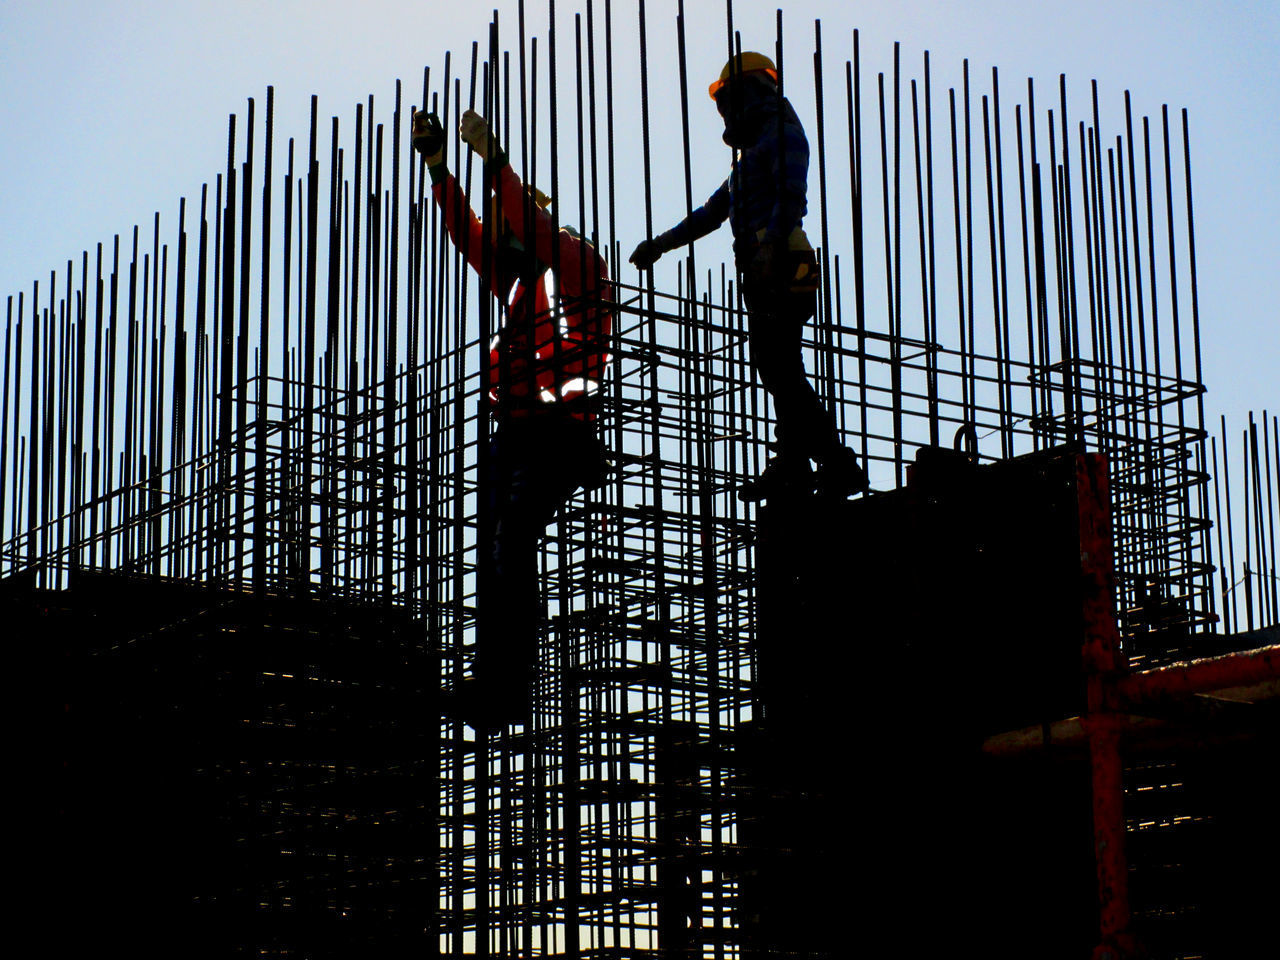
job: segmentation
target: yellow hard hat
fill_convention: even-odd
[[[732,59],[724,66],[717,81],[711,84],[709,88],[709,95],[714,99],[717,93],[733,78],[752,73],[765,73],[777,84],[778,74],[775,65],[771,59],[762,54],[755,52],[743,52]]]

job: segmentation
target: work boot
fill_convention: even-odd
[[[816,475],[817,494],[824,497],[843,500],[853,495],[865,493],[869,488],[869,480],[854,451],[847,447],[841,447],[820,463]]]
[[[754,503],[780,496],[806,496],[812,493],[814,488],[813,472],[807,459],[784,459],[780,456],[770,458],[760,476],[743,484],[738,491],[738,498],[745,502]]]

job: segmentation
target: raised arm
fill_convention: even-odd
[[[501,205],[502,215],[507,221],[515,238],[527,247],[532,243],[534,254],[542,264],[552,265],[555,246],[557,242],[557,232],[550,215],[530,199],[523,184],[511,167],[505,153],[499,150],[490,159],[491,174],[495,179]],[[569,269],[569,264],[561,262],[561,271]]]
[[[494,191],[498,194],[502,215],[510,227],[512,235],[532,251],[540,263],[558,266],[557,287],[562,296],[589,299],[612,299],[605,264],[595,248],[567,230],[558,230],[550,214],[530,198],[525,186],[510,165],[508,156],[497,144],[485,120],[472,110],[463,114],[460,130],[462,137],[476,153],[486,160]]]
[[[431,178],[433,199],[441,207],[446,228],[455,245],[464,252],[469,263],[478,274],[482,271],[484,260],[484,229],[471,207],[465,192],[445,164],[445,137],[437,117],[424,111],[418,111],[413,116],[412,145],[424,158]],[[496,237],[490,236],[490,264],[496,248]]]
[[[431,168],[433,198],[443,211],[445,225],[455,245],[465,253],[468,262],[477,273],[483,272],[485,229],[471,208],[467,197],[460,184],[444,165]],[[490,229],[489,244],[490,249],[489,264],[493,265],[496,254],[495,238]]]

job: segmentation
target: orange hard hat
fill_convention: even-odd
[[[776,67],[772,60],[764,55],[756,52],[742,52],[726,63],[717,80],[709,86],[709,95],[714,99],[717,93],[731,80],[743,75],[755,73],[766,73],[776,84],[779,78]]]

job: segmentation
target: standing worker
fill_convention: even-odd
[[[485,277],[504,317],[490,347],[489,402],[496,426],[481,465],[488,507],[478,538],[478,633],[473,685],[462,706],[481,726],[522,721],[528,714],[540,615],[537,562],[538,539],[575,490],[601,482],[605,456],[595,432],[597,393],[608,357],[613,291],[605,262],[592,245],[570,228],[556,229],[546,209],[551,200],[535,188],[522,185],[482,117],[468,109],[460,120],[460,137],[486,164],[489,223],[478,220],[461,186],[445,166],[445,134],[436,116],[419,111],[413,117],[413,144],[427,162],[435,202],[441,207],[449,235],[474,269]],[[553,310],[544,280],[553,263],[558,306]]]
[[[723,141],[737,152],[732,173],[704,204],[669,231],[639,243],[629,260],[640,269],[649,269],[662,254],[709,234],[728,219],[733,233],[735,258],[747,311],[751,364],[773,400],[776,412],[776,453],[761,475],[741,488],[738,496],[751,503],[785,492],[821,494],[842,498],[868,489],[867,477],[854,452],[842,444],[833,418],[808,382],[801,352],[802,327],[815,314],[819,275],[816,259],[801,224],[805,214],[809,149],[804,130],[790,102],[781,95],[775,64],[761,53],[743,52],[729,61],[709,91],[725,124]],[[808,461],[819,464],[816,477]]]

